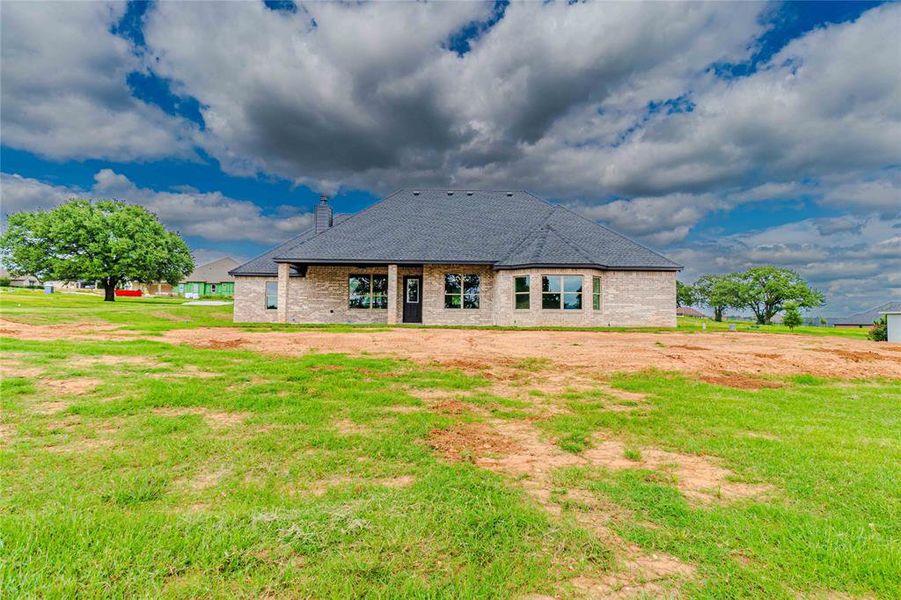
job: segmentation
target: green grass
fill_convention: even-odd
[[[699,597],[793,597],[796,592],[813,593],[831,590],[898,598],[901,590],[901,386],[897,381],[847,383],[799,376],[781,389],[741,390],[718,387],[671,374],[650,374],[618,377],[616,386],[629,391],[647,393],[653,409],[630,412],[603,410],[611,400],[587,394],[580,400],[570,402],[573,414],[556,416],[542,425],[563,450],[584,451],[596,431],[628,442],[627,459],[640,460],[642,447],[656,447],[678,452],[718,457],[743,481],[765,483],[773,487],[773,498],[731,502],[709,507],[692,505],[659,473],[635,469],[612,471],[601,468],[572,469],[558,473],[558,486],[588,491],[625,509],[636,518],[617,524],[620,535],[644,547],[672,554],[699,567],[704,583],[692,583],[690,593]]]
[[[486,382],[454,371],[421,369],[405,362],[326,355],[279,360],[244,352],[205,351],[151,342],[44,343],[3,340],[2,351],[33,368],[44,367],[57,378],[93,377],[102,384],[52,416],[35,410],[58,397],[22,377],[3,378],[3,422],[15,440],[2,450],[2,588],[10,597],[36,595],[51,596],[258,596],[268,592],[315,597],[363,595],[504,597],[530,590],[553,589],[560,565],[577,567],[605,564],[607,551],[583,532],[556,524],[498,476],[465,464],[448,464],[439,460],[423,441],[431,429],[448,426],[454,418],[425,411],[409,389],[475,390]],[[244,421],[221,429],[196,410],[211,415],[239,414]],[[91,357],[142,358],[152,357],[153,363],[91,364]]]
[[[427,444],[431,432],[472,421],[527,419],[562,449],[578,456],[597,443],[598,436],[623,441],[629,466],[618,471],[592,466],[554,470],[551,499],[576,491],[611,509],[613,531],[649,553],[669,553],[697,569],[680,591],[692,598],[792,598],[837,593],[885,598],[901,598],[901,386],[897,380],[841,381],[804,375],[781,378],[782,388],[739,391],[657,371],[613,377],[612,387],[647,395],[644,401],[618,399],[607,389],[542,392],[523,387],[511,398],[491,394],[495,381],[453,370],[388,359],[327,354],[282,358],[235,350],[200,349],[142,339],[126,341],[28,341],[0,338],[3,376],[0,380],[0,482],[0,587],[8,597],[447,597],[510,598],[529,594],[574,595],[573,577],[598,578],[616,568],[617,545],[579,526],[567,507],[559,516],[548,512],[525,492],[521,482],[466,462],[447,462]],[[3,317],[54,324],[94,320],[117,323],[151,333],[169,328],[228,323],[224,307],[184,307],[176,300],[101,302],[89,296],[1,292]],[[762,496],[702,504],[687,501],[668,474],[642,466],[652,449],[707,456],[729,468],[737,480],[765,484],[772,491]],[[439,391],[464,400],[471,410],[451,414],[429,409],[416,393]],[[540,357],[511,364],[524,381],[556,367]],[[89,380],[97,385],[76,396],[52,386]],[[557,408],[535,421],[537,404]],[[185,316],[177,322],[159,313]]]
[[[689,317],[678,317],[678,330],[689,332],[701,332],[706,323],[706,331],[728,331],[730,325],[735,325],[736,331],[750,333],[766,333],[823,336],[832,336],[859,339],[867,339],[868,328],[841,328],[829,327],[801,326],[791,329],[781,324],[759,325],[752,321],[737,321],[733,320],[718,322],[712,320]]]
[[[122,297],[112,303],[104,302],[98,293],[77,293],[62,291],[47,296],[41,291],[10,288],[0,288],[0,314],[4,318],[27,323],[46,325],[70,323],[76,320],[119,324],[125,329],[153,334],[175,329],[224,326],[237,327],[253,330],[284,331],[317,329],[340,332],[368,331],[384,329],[385,325],[324,325],[236,324],[232,322],[232,306],[187,306],[182,298],[147,297],[139,298]],[[731,323],[739,332],[814,335],[866,339],[868,329],[853,329],[801,326],[793,330],[781,325],[760,326],[748,321],[719,322],[679,316],[677,328],[635,327],[572,328],[568,327],[517,327],[485,326],[476,328],[495,330],[549,330],[620,331],[665,333],[674,331],[692,333],[701,333],[705,323],[708,331],[727,331]],[[395,327],[422,328],[469,329],[473,326],[441,326],[399,325]]]

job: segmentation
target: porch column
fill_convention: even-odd
[[[391,325],[398,323],[398,270],[396,264],[389,264],[388,269],[388,306],[387,323]]]
[[[288,323],[288,285],[290,273],[290,265],[287,263],[278,263],[278,278],[277,301],[277,321],[280,323]]]

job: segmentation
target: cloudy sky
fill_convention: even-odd
[[[797,269],[828,295],[825,313],[839,314],[901,297],[901,4],[855,3],[466,3],[462,2],[325,4],[281,2],[31,3],[0,3],[2,31],[2,103],[0,107],[2,213],[51,207],[73,196],[120,199],[145,205],[185,236],[200,261],[226,254],[245,259],[309,226],[309,210],[320,193],[332,194],[337,211],[353,212],[400,187],[525,189],[571,207],[663,252],[686,266],[681,279],[760,264],[778,264]]]

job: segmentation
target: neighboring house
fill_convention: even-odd
[[[0,278],[9,278],[10,282],[9,283],[10,287],[36,287],[43,284],[35,277],[31,275],[10,275],[6,269],[0,269]]]
[[[199,266],[177,286],[179,295],[213,296],[233,296],[235,278],[228,272],[239,266],[238,262],[228,256],[215,261]]]
[[[874,321],[879,320],[883,313],[897,311],[901,311],[901,302],[889,302],[863,312],[854,314],[847,317],[827,318],[827,325],[834,327],[867,328],[872,326]]]
[[[692,307],[677,307],[676,312],[677,316],[700,318],[710,319],[709,316],[696,309]]]
[[[432,325],[676,326],[675,275],[682,267],[659,254],[573,212],[521,191],[402,190],[337,223],[324,196],[317,207],[314,227],[230,272],[235,276],[235,320],[241,322],[322,323],[421,323]]]

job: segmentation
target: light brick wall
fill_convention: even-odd
[[[423,308],[423,324],[430,325],[494,325],[494,283],[495,273],[488,265],[424,265],[423,270],[423,291],[422,296]],[[480,304],[478,309],[444,309],[445,293],[445,274],[480,275]]]
[[[277,283],[277,277],[236,277],[234,292],[234,322],[245,322],[274,323],[278,322],[278,311],[273,309],[269,310],[265,309],[265,288],[266,282]]]
[[[588,269],[561,269],[541,268],[499,271],[496,275],[495,324],[500,325],[596,327],[614,326],[654,326],[675,327],[675,272],[608,271]],[[582,310],[551,310],[542,308],[541,279],[542,275],[582,275]],[[530,309],[514,309],[514,277],[528,275],[531,279]],[[601,277],[601,310],[593,310],[593,276]]]
[[[604,273],[603,302],[605,317],[608,326],[653,326],[676,327],[675,301],[676,289],[676,273],[672,271],[608,271]]]
[[[397,322],[402,322],[403,294],[403,276],[423,274],[423,324],[443,325],[598,326],[675,326],[675,272],[602,271],[587,269],[528,269],[496,272],[487,266],[459,265],[427,265],[423,268],[399,266],[396,296]],[[354,310],[348,308],[348,276],[353,273],[388,273],[387,267],[356,268],[348,267],[310,266],[306,277],[290,277],[287,293],[288,323],[388,323],[387,309]],[[238,277],[235,283],[235,306],[234,317],[236,322],[277,322],[277,310],[265,310],[265,281],[278,281],[275,277]],[[582,310],[541,310],[541,277],[545,275],[581,275],[583,279]],[[478,274],[481,278],[480,309],[444,309],[444,277],[445,273]],[[514,310],[513,278],[524,273],[531,276],[530,310]],[[592,309],[592,278],[595,274],[602,278],[602,303],[600,312]]]
[[[592,310],[592,276],[597,275],[604,276],[602,271],[580,269],[520,269],[497,272],[496,323],[500,325],[541,326],[561,326],[584,327],[606,325],[601,312]],[[558,310],[542,309],[541,279],[542,275],[582,276],[582,310]],[[514,278],[523,275],[530,275],[530,309],[515,309],[514,292]]]

